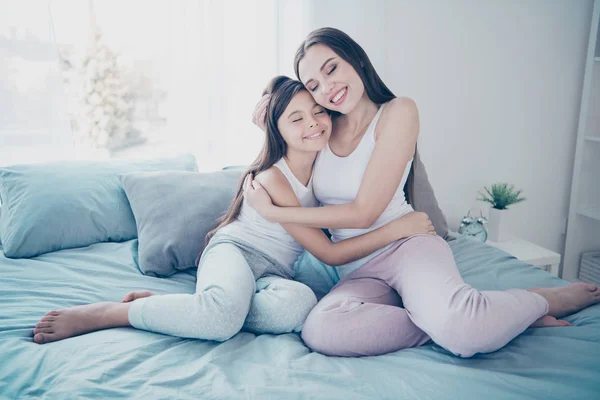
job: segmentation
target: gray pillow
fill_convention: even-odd
[[[416,148],[412,165],[404,190],[408,203],[412,206],[415,211],[423,212],[428,215],[434,226],[436,233],[448,241],[453,240],[452,236],[448,234],[448,227],[446,219],[442,211],[439,206],[432,187],[430,183],[424,166],[421,160],[418,148]]]
[[[207,173],[175,171],[133,173],[122,175],[121,180],[135,218],[138,232],[138,266],[143,274],[153,276],[169,276],[179,271],[195,266],[196,257],[204,248],[205,236],[215,225],[216,221],[228,208],[232,201],[243,171],[238,170],[224,171]]]

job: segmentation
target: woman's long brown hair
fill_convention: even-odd
[[[300,80],[299,71],[299,63],[305,56],[309,48],[317,44],[322,44],[328,47],[353,67],[361,79],[363,83],[368,96],[376,104],[382,104],[388,102],[396,97],[384,83],[377,73],[366,53],[358,43],[345,33],[335,28],[326,27],[312,31],[297,49],[294,60],[294,69],[298,80]],[[336,111],[331,115],[340,115]]]
[[[234,221],[239,215],[243,201],[243,186],[244,178],[249,174],[255,176],[261,172],[267,170],[285,155],[287,151],[287,145],[278,129],[277,122],[287,107],[294,96],[299,92],[305,89],[301,82],[297,81],[285,76],[277,76],[270,81],[262,95],[270,94],[270,98],[266,110],[266,138],[262,149],[259,155],[242,176],[238,184],[236,194],[231,205],[227,211],[217,222],[217,226],[207,234],[206,239],[207,244],[218,230]]]

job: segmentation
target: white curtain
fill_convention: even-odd
[[[51,27],[48,6],[45,2],[14,2],[0,0],[0,165],[31,161],[52,159],[51,154],[59,158],[66,155],[65,149],[71,142],[70,129],[56,47],[51,38]]]
[[[257,155],[263,142],[262,133],[250,122],[253,108],[268,80],[278,73],[278,0],[184,0],[174,1],[106,0],[98,1],[64,0],[15,2],[0,0],[0,114],[0,164],[72,158],[148,158],[190,152],[196,155],[201,170],[210,170],[227,165],[247,164]]]

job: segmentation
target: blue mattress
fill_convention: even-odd
[[[568,318],[574,327],[529,329],[500,351],[465,359],[453,356],[435,344],[376,357],[354,358],[327,357],[310,351],[296,334],[258,336],[243,331],[225,343],[176,338],[128,328],[109,329],[45,345],[34,344],[31,335],[32,327],[46,311],[99,301],[120,301],[127,291],[145,289],[160,293],[193,293],[195,285],[195,271],[180,273],[168,279],[143,276],[136,265],[137,239],[121,243],[100,243],[82,248],[58,251],[30,259],[6,259],[0,251],[0,397],[65,399],[78,398],[277,399],[315,398],[330,399],[506,399],[529,398],[552,399],[600,399],[600,306],[591,307]],[[466,281],[480,289],[520,288],[563,285],[563,281],[524,263],[495,248],[463,238],[451,244],[458,265]]]

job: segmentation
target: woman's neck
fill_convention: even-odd
[[[288,147],[287,154],[283,157],[294,175],[304,186],[308,185],[312,173],[314,162],[316,158],[317,152],[309,152],[297,151]]]
[[[356,105],[354,109],[347,114],[340,115],[337,119],[337,123],[342,129],[333,131],[338,131],[339,134],[347,135],[351,137],[362,135],[367,126],[369,125],[375,116],[379,108],[379,106],[370,99],[365,91],[360,101]]]

